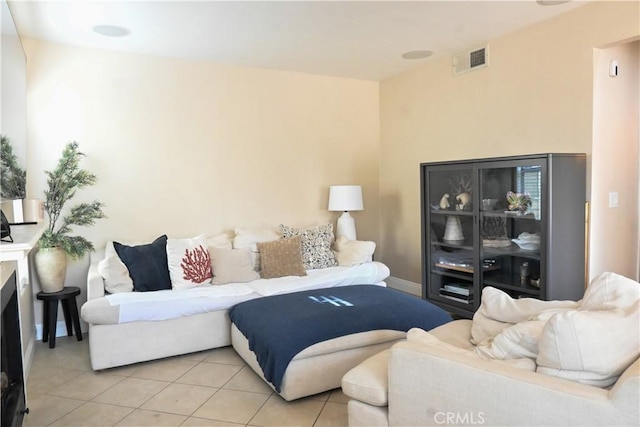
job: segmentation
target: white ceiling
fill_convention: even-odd
[[[534,0],[510,1],[286,1],[32,1],[8,0],[20,37],[45,40],[57,43],[180,58],[204,60],[255,67],[279,69],[358,79],[381,80],[438,58],[476,47],[502,35],[585,4],[577,1],[553,6],[542,6]],[[120,25],[132,30],[128,37],[110,38],[92,32],[93,26],[102,24]],[[428,59],[406,60],[400,55],[408,50],[432,50],[435,54]]]

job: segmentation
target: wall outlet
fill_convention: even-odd
[[[610,192],[609,195],[609,208],[617,208],[619,205],[619,201],[618,192]]]

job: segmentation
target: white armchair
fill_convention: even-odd
[[[638,426],[640,422],[640,361],[636,360],[618,379],[611,388],[601,388],[522,369],[501,360],[485,360],[464,349],[471,349],[471,320],[457,320],[430,331],[412,330],[405,341],[396,344],[390,349],[374,356],[348,372],[342,380],[343,392],[352,399],[348,403],[349,426],[426,426],[430,425],[541,426]],[[425,341],[423,334],[430,335]]]

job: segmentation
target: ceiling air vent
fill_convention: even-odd
[[[476,69],[488,66],[488,45],[455,55],[453,59],[453,74],[456,75],[462,74]]]

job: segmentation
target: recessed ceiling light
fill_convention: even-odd
[[[412,51],[409,51],[402,54],[402,58],[407,59],[422,59],[430,56],[434,53],[433,52],[428,50],[416,50]]]
[[[124,27],[112,25],[97,25],[93,27],[93,31],[98,34],[110,37],[122,37],[127,36],[131,34],[130,30]]]
[[[570,2],[572,0],[536,0],[536,2],[540,5],[545,6],[549,6],[558,5]]]

